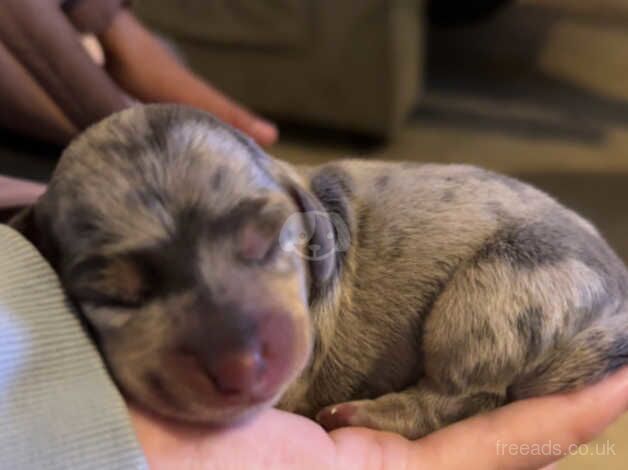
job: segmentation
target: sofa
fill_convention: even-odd
[[[385,138],[394,137],[419,97],[421,72],[423,61],[423,12],[420,0],[226,0],[135,0],[133,9],[144,22],[170,41],[193,69],[225,92],[251,108],[280,120],[333,128]]]

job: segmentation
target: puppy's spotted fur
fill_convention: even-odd
[[[628,363],[628,274],[625,267],[590,223],[530,186],[504,176],[463,165],[422,165],[353,160],[296,169],[269,157],[242,135],[203,113],[175,106],[146,106],[122,112],[89,129],[66,150],[45,196],[14,222],[49,259],[93,328],[114,376],[125,391],[161,413],[190,420],[229,422],[273,404],[317,419],[328,428],[355,424],[392,431],[414,439],[462,418],[522,398],[570,390],[595,381]],[[185,376],[199,364],[172,359],[177,346],[194,338],[219,355],[224,331],[236,331],[245,343],[250,310],[283,311],[295,341],[285,372],[272,394],[251,404],[236,400],[230,405],[200,382],[200,374]],[[272,262],[251,264],[237,258],[244,226],[252,219],[262,221],[252,230],[254,241],[263,224],[282,227],[269,230],[281,245]],[[301,231],[312,239],[303,246],[292,236]]]

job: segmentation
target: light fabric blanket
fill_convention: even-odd
[[[21,470],[84,469],[130,470],[148,468],[132,430],[127,407],[111,379],[95,347],[83,329],[74,311],[69,304],[52,269],[32,245],[11,228],[0,225],[0,468]]]

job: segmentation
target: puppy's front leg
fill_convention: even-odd
[[[417,385],[396,393],[390,393],[373,400],[362,400],[343,403],[326,407],[317,414],[316,418],[319,423],[328,430],[346,426],[358,426],[398,433],[410,439],[416,439],[449,424],[482,411],[488,411],[505,403],[505,396],[492,392],[479,392],[463,395],[450,395],[439,391],[424,378]]]

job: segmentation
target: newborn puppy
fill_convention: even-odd
[[[343,161],[312,168],[294,168],[269,157],[247,138],[204,113],[177,106],[153,105],[124,111],[89,129],[66,149],[45,196],[13,222],[49,260],[90,325],[112,373],[124,392],[158,413],[190,421],[229,423],[272,405],[318,419],[327,429],[351,425],[394,431],[413,439],[460,419],[518,399],[573,389],[598,380],[628,362],[628,272],[593,226],[540,191],[515,180],[468,166]]]

